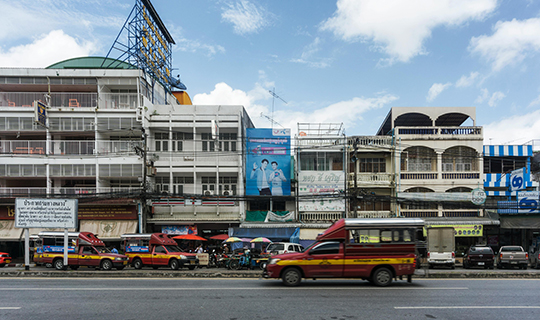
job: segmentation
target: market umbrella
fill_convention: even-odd
[[[240,238],[242,242],[249,242],[253,239],[250,238]]]
[[[210,239],[217,240],[225,240],[229,238],[229,235],[227,234],[220,234],[218,235],[217,235],[210,237]]]
[[[196,235],[191,234],[187,234],[185,235],[181,235],[173,237],[173,239],[186,240],[195,240],[206,241],[208,240],[204,238]]]
[[[269,239],[264,237],[257,237],[259,238],[255,238],[249,242],[253,243],[269,243],[273,242]]]
[[[230,237],[223,241],[224,243],[228,243],[243,242],[243,240],[237,237]]]

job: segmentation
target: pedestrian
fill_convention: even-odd
[[[119,253],[117,249],[114,247],[113,247],[111,251],[111,253],[115,253],[118,254]]]
[[[201,243],[196,249],[196,251],[194,252],[199,253],[203,253],[203,248]]]

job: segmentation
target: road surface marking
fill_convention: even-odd
[[[411,306],[409,307],[393,307],[396,309],[540,309],[540,306]]]
[[[0,310],[16,310],[21,309],[21,307],[0,307]]]
[[[136,287],[112,288],[108,287],[98,288],[71,287],[61,288],[46,288],[40,287],[18,288],[0,288],[0,291],[142,291],[146,290],[165,291],[193,291],[210,290],[214,291],[219,290],[321,290],[321,287],[298,287],[294,288],[280,287],[267,288],[255,287],[208,287],[210,288],[192,287],[167,288],[159,287],[152,288],[144,287]],[[445,287],[433,288],[411,287],[404,287],[392,288],[394,287],[381,288],[368,286],[360,288],[354,287],[324,287],[324,290],[370,290],[368,291],[377,290],[468,290],[468,287]]]

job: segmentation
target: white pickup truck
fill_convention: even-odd
[[[436,266],[447,266],[453,269],[455,268],[455,232],[453,227],[432,227],[427,229],[427,244],[428,248],[427,255],[427,261],[430,269]]]
[[[528,263],[528,253],[524,251],[523,247],[519,246],[502,246],[499,251],[497,258],[497,269],[508,267],[512,267],[516,266],[523,270],[527,269]]]

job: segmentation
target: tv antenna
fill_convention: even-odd
[[[274,122],[278,124],[280,124],[273,120],[274,114],[274,104],[275,98],[277,98],[284,102],[286,105],[287,103],[287,102],[275,93],[275,86],[272,90],[268,90],[268,91],[272,96],[272,103],[271,118],[266,116],[271,122],[272,124],[272,130]],[[262,113],[261,114],[262,116]]]
[[[260,116],[263,117],[264,117],[269,120],[272,124],[272,125],[274,124],[278,125],[283,128],[285,127],[279,123],[272,118],[266,115],[265,115],[261,112]],[[273,129],[273,126],[272,127]]]

